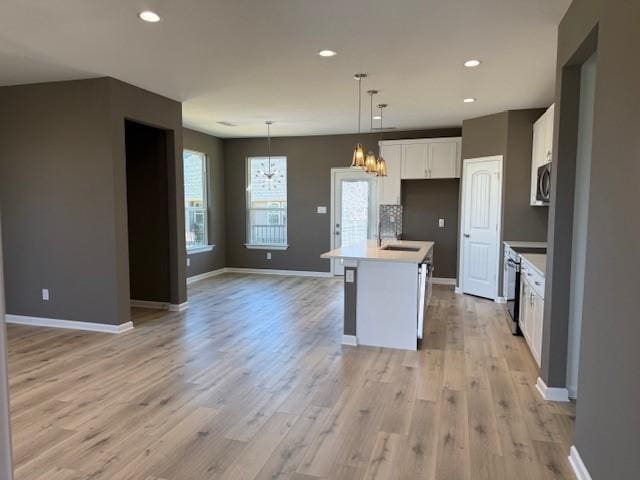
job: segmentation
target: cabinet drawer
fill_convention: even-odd
[[[524,279],[529,285],[534,292],[544,300],[545,282],[545,278],[541,275],[524,261],[523,260],[521,268],[521,274]]]

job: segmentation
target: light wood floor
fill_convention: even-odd
[[[190,286],[190,309],[182,314],[135,310],[135,330],[119,335],[9,326],[9,351],[16,472],[16,480],[125,479],[143,480],[282,479],[299,480],[338,479],[431,479],[444,480],[573,478],[566,458],[573,431],[574,406],[542,402],[534,389],[537,371],[522,338],[511,337],[506,326],[503,306],[471,297],[455,295],[450,288],[436,286],[429,314],[428,337],[421,352],[341,346],[342,285],[339,280],[226,274]]]

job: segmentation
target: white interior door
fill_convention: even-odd
[[[9,398],[6,339],[5,322],[4,318],[5,314],[4,297],[3,270],[1,232],[0,230],[0,478],[9,480],[13,478],[12,471],[12,461],[11,438],[10,419]]]
[[[499,247],[500,237],[502,176],[502,157],[488,157],[486,158],[465,160],[463,175],[463,211],[462,234],[461,286],[464,293],[492,299],[497,298]]]
[[[374,238],[376,230],[377,220],[376,202],[377,196],[376,188],[378,179],[374,176],[355,169],[333,169],[332,174],[333,189],[332,204],[332,249],[338,248],[365,241]],[[344,267],[342,259],[335,259],[332,267],[334,275],[344,275]]]

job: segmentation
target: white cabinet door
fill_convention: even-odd
[[[529,344],[529,318],[531,309],[530,304],[530,289],[528,285],[525,281],[522,281],[520,287],[520,303],[519,322],[520,328],[524,336]]]
[[[545,114],[545,148],[544,153],[543,164],[548,163],[552,161],[553,146],[554,120],[554,105],[551,105]]]
[[[381,154],[384,159],[387,166],[387,176],[379,178],[378,192],[379,204],[400,204],[401,200],[401,172],[402,150],[402,145],[381,145],[380,150]]]
[[[413,143],[402,146],[402,155],[401,178],[404,179],[423,179],[427,178],[428,165],[427,158],[427,144],[423,143]]]
[[[457,141],[435,142],[427,144],[428,172],[428,178],[432,179],[445,178],[454,178],[459,177],[458,168],[458,151],[459,149]]]
[[[544,308],[544,299],[532,291],[532,320],[531,341],[531,345],[534,357],[540,367],[541,364],[542,334],[543,330]]]
[[[552,105],[535,123],[533,127],[532,165],[531,170],[531,189],[530,204],[533,206],[538,206],[547,205],[536,199],[537,187],[537,172],[539,167],[552,161],[553,139],[554,105]]]

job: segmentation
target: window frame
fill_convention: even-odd
[[[184,156],[188,153],[202,157],[203,196],[203,207],[190,207],[184,204],[184,209],[185,217],[188,217],[189,212],[204,212],[204,244],[191,246],[186,246],[187,255],[198,253],[212,251],[216,247],[209,242],[209,217],[210,213],[209,196],[209,188],[210,188],[208,175],[209,167],[209,156],[204,152],[187,148],[183,148],[183,164],[184,162]],[[184,188],[184,164],[183,166],[183,190]],[[186,231],[185,233],[185,242],[186,240]]]
[[[255,159],[267,159],[268,155],[252,155],[246,157],[245,166],[245,195],[246,227],[245,232],[246,238],[245,247],[248,249],[271,250],[287,250],[289,246],[288,239],[288,158],[286,155],[272,155],[270,159],[284,159],[286,172],[285,178],[286,196],[286,207],[251,207],[251,189],[252,185],[251,170],[251,161]],[[284,231],[284,243],[251,243],[251,230],[252,226],[251,219],[251,213],[254,211],[275,212],[279,215],[283,213],[286,219]]]

